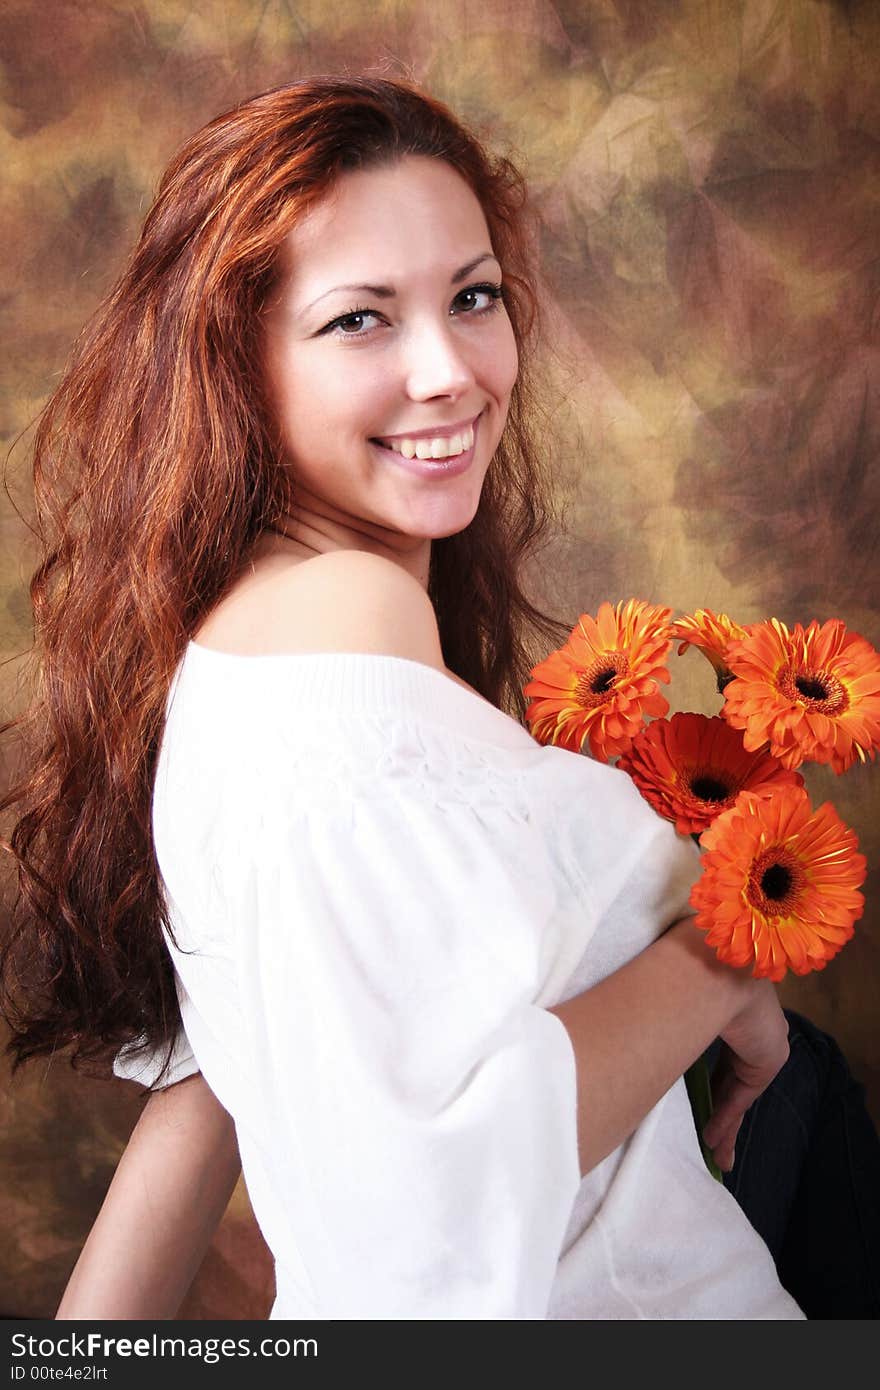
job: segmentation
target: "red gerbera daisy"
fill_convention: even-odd
[[[689,894],[691,903],[697,909],[696,926],[706,933],[706,943],[715,949],[719,959],[734,966],[753,965],[752,974],[780,981],[789,967],[799,976],[823,968],[853,934],[855,921],[863,914],[864,898],[858,890],[865,878],[866,862],[853,831],[845,826],[828,801],[813,813],[805,789],[789,785],[766,797],[743,791],[732,808],[719,815],[701,838],[703,873]]]
[[[797,768],[805,759],[828,764],[840,775],[858,759],[874,759],[880,742],[880,655],[861,635],[848,632],[841,620],[834,619],[820,625],[814,620],[806,630],[798,623],[792,632],[775,618],[752,626],[743,638],[732,640],[726,650],[726,661],[735,678],[725,687],[723,716],[731,725],[744,731],[744,746],[751,751],[767,746],[786,768]]]
[[[718,716],[710,718],[696,713],[674,713],[669,720],[657,718],[636,735],[629,753],[621,757],[617,765],[630,774],[642,794],[664,818],[674,821],[677,832],[690,835],[705,830],[720,813],[731,807],[742,790],[769,792],[781,785],[802,785],[800,774],[785,770],[770,754],[745,751],[741,734]]]
[[[602,604],[595,619],[587,614],[581,615],[566,644],[532,669],[532,679],[524,688],[524,694],[535,697],[525,712],[532,734],[540,743],[551,743],[580,753],[587,742],[593,756],[602,761],[628,750],[646,715],[657,716],[668,713],[668,703],[659,691],[657,681],[669,682],[669,671],[664,665],[671,644],[667,625],[671,609],[632,599],[613,608],[607,601]]]

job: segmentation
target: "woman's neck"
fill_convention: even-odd
[[[431,539],[412,538],[409,547],[403,550],[387,544],[374,536],[347,528],[323,518],[317,525],[299,518],[283,516],[265,529],[252,549],[251,559],[282,555],[289,556],[291,560],[302,561],[336,550],[359,550],[381,555],[402,567],[427,590],[431,550]]]

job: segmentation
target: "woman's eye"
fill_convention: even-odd
[[[498,307],[502,296],[502,290],[500,286],[492,284],[484,284],[482,285],[472,286],[460,292],[456,299],[460,300],[469,297],[485,296],[490,301],[479,308],[471,308],[470,312],[489,312]]]
[[[363,321],[367,319],[377,319],[378,315],[365,308],[356,308],[332,321],[324,331],[338,330],[342,336],[351,337],[368,336],[368,334],[360,331]]]

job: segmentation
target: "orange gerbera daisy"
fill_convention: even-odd
[[[789,966],[798,976],[823,968],[853,934],[855,920],[863,914],[864,898],[858,890],[865,878],[866,860],[859,852],[855,833],[844,825],[829,801],[813,813],[804,787],[787,786],[768,796],[743,791],[732,808],[719,816],[701,838],[703,873],[689,894],[691,903],[697,909],[696,926],[706,933],[706,943],[715,949],[719,959],[733,966],[753,965],[752,974],[780,981]]]
[[[551,743],[580,753],[588,742],[591,754],[601,762],[628,750],[646,715],[666,715],[669,705],[658,689],[657,681],[669,682],[670,674],[664,663],[671,645],[668,628],[671,609],[632,599],[613,608],[609,602],[601,603],[596,618],[582,613],[565,645],[531,670],[532,679],[524,688],[524,694],[535,697],[525,712],[533,736],[541,743]]]
[[[664,818],[674,821],[677,832],[688,835],[704,831],[720,813],[732,806],[741,790],[769,792],[781,785],[803,785],[800,773],[786,770],[768,753],[747,752],[740,733],[718,716],[710,718],[696,713],[674,713],[669,720],[659,719],[644,727],[635,737],[630,752],[619,759],[618,766],[630,775],[641,793]]]
[[[751,751],[767,746],[786,768],[797,768],[805,759],[830,764],[838,775],[846,771],[857,759],[874,759],[880,742],[880,654],[860,635],[848,632],[840,619],[811,623],[806,630],[798,623],[792,633],[777,619],[753,625],[742,639],[732,640],[727,649],[727,662],[735,678],[725,687],[723,716],[731,725],[744,731],[744,746]]]
[[[723,691],[725,684],[732,678],[725,657],[727,645],[732,639],[746,637],[747,630],[732,620],[725,614],[716,614],[706,609],[697,609],[693,614],[682,617],[671,625],[670,632],[673,639],[681,639],[677,654],[682,655],[691,644],[699,649],[716,670],[719,693]]]

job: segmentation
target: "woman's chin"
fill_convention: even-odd
[[[437,540],[461,533],[470,525],[474,518],[479,504],[479,497],[467,496],[454,498],[433,498],[430,506],[420,509],[422,515],[411,517],[407,527],[408,534],[426,539]]]

